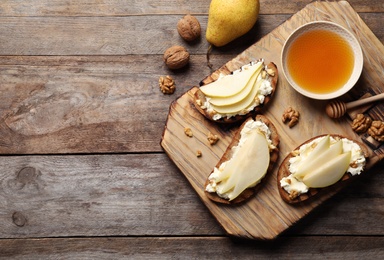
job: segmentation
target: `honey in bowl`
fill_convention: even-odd
[[[354,53],[348,42],[336,33],[328,30],[316,29],[302,34],[293,41],[286,56],[287,61],[286,65],[293,80],[304,89],[310,92],[321,94],[334,92],[343,86],[349,79],[353,71],[354,65]]]
[[[284,43],[281,55],[281,62],[283,74],[291,87],[301,94],[307,97],[320,100],[327,100],[339,97],[349,91],[357,82],[360,77],[363,67],[364,60],[362,50],[358,40],[351,31],[335,23],[327,21],[314,21],[302,25],[292,32]]]

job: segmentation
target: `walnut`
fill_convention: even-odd
[[[173,94],[176,88],[175,82],[172,77],[168,76],[164,77],[162,75],[159,79],[159,86],[162,93],[167,94]]]
[[[184,133],[189,137],[193,137],[193,133],[191,129],[189,127],[185,127],[184,129]]]
[[[372,124],[372,120],[370,117],[366,117],[362,114],[357,114],[355,118],[352,123],[352,129],[357,133],[363,133],[367,131],[371,125]]]
[[[264,69],[263,71],[262,69],[261,74],[262,79],[266,79],[267,77],[267,73]]]
[[[266,69],[268,70],[266,70],[268,74],[269,75],[273,77],[275,76],[275,71],[273,69],[269,68]]]
[[[172,46],[166,50],[163,56],[164,61],[166,65],[167,65],[169,69],[179,69],[187,65],[189,61],[190,56],[188,52],[184,47],[180,46]]]
[[[349,167],[350,166],[352,168],[357,168],[359,166],[355,160],[354,162],[350,163]]]
[[[289,119],[288,126],[291,128],[297,124],[299,120],[300,114],[299,112],[295,110],[291,107],[288,107],[284,112],[282,118],[283,123],[286,123]]]
[[[189,42],[193,41],[200,37],[201,33],[201,27],[199,22],[196,17],[193,16],[188,14],[178,21],[177,26],[177,30],[180,36],[185,40]]]
[[[202,109],[206,109],[206,107],[204,103],[203,103],[201,99],[196,99],[195,101],[198,106]]]
[[[289,194],[289,198],[293,200],[294,199],[298,197],[299,196],[299,192],[295,190],[292,190]]]
[[[213,145],[217,143],[219,139],[219,137],[217,135],[213,134],[210,132],[209,131],[207,138],[211,146],[212,145]]]
[[[254,99],[254,104],[256,104],[256,106],[260,105],[261,103],[261,101],[259,97],[257,95]]]
[[[368,134],[373,138],[379,142],[384,142],[384,122],[376,120],[377,121],[373,121],[369,129],[368,130]]]

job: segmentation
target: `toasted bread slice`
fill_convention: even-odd
[[[216,202],[226,204],[238,204],[243,202],[253,196],[263,183],[263,179],[267,177],[268,173],[271,172],[274,165],[278,159],[279,154],[278,147],[279,143],[279,139],[277,131],[275,127],[265,116],[261,115],[257,115],[254,120],[256,121],[260,121],[267,125],[270,131],[270,135],[271,145],[273,149],[270,148],[270,159],[268,167],[267,173],[260,182],[253,187],[252,188],[248,188],[242,192],[239,196],[234,199],[230,201],[227,199],[218,196],[216,192],[211,192],[205,191],[206,196],[210,199]],[[232,148],[238,145],[241,135],[241,131],[245,125],[249,121],[254,119],[248,118],[239,128],[234,137],[221,158],[217,164],[216,163],[216,168],[219,168],[221,164],[231,159],[232,155]],[[205,184],[205,189],[210,182],[208,178]]]
[[[290,194],[281,186],[280,182],[284,177],[288,177],[291,173],[289,169],[290,163],[290,159],[297,155],[296,151],[297,151],[304,145],[309,143],[318,138],[326,136],[327,135],[319,135],[308,140],[303,143],[291,152],[287,156],[283,161],[280,166],[278,170],[277,177],[277,184],[280,195],[282,199],[286,202],[291,204],[295,204],[300,202],[309,201],[316,198],[318,195],[336,188],[340,188],[345,185],[351,180],[358,176],[357,175],[353,176],[347,172],[341,177],[341,179],[334,184],[323,188],[308,188],[308,191],[306,193],[298,194],[294,192]],[[356,141],[346,137],[340,135],[334,134],[329,135],[337,140],[345,138],[356,143],[360,147],[365,158],[368,158],[369,153],[366,147],[360,143]]]
[[[270,94],[266,96],[263,103],[258,105],[252,110],[244,114],[240,114],[234,115],[230,117],[224,116],[218,119],[214,119],[214,116],[218,113],[215,111],[208,111],[205,105],[207,99],[203,92],[199,89],[195,92],[194,97],[194,104],[198,111],[202,114],[208,119],[215,122],[220,123],[229,124],[245,120],[247,118],[252,116],[253,118],[257,114],[259,114],[264,107],[270,102],[276,90],[278,77],[278,70],[275,64],[271,62],[265,67],[263,63],[263,70],[268,71],[267,76],[267,80],[271,83],[272,90]],[[257,61],[258,62],[261,60]]]

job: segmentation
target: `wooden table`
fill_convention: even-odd
[[[369,177],[349,187],[322,205],[274,241],[241,240],[229,237],[200,200],[195,191],[159,145],[171,102],[212,72],[206,65],[206,52],[208,45],[203,36],[197,43],[188,44],[181,39],[176,30],[176,23],[186,13],[195,14],[205,32],[209,1],[96,1],[89,0],[69,1],[51,0],[31,1],[11,0],[0,3],[0,222],[0,259],[114,259],[121,258],[178,259],[195,258],[208,259],[241,258],[245,259],[296,258],[302,259],[345,258],[381,259],[384,255],[384,177],[383,164],[376,166]],[[223,48],[213,50],[211,61],[214,69],[220,67],[266,35],[312,1],[261,1],[260,17],[257,24],[249,34]],[[380,41],[384,43],[384,5],[382,0],[352,0],[348,1]],[[190,66],[179,71],[169,71],[162,62],[163,51],[173,45],[185,45],[191,53]],[[176,80],[177,90],[173,95],[162,95],[158,86],[159,76],[171,75]]]

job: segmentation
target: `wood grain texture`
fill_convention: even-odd
[[[129,1],[111,0],[107,1],[93,0],[74,1],[66,2],[59,0],[41,0],[33,4],[33,7],[20,4],[21,0],[10,0],[0,5],[2,10],[6,15],[15,17],[20,16],[38,16],[40,17],[47,16],[113,16],[142,15],[187,14],[186,13],[207,15],[210,1],[197,1],[191,2],[187,0],[178,1],[174,0],[162,1],[152,2],[154,1]],[[278,0],[272,1],[264,0],[260,0],[261,9],[260,14],[279,14],[294,13],[305,7],[308,4],[313,0],[304,0],[292,1]],[[382,4],[374,5],[368,5],[365,0],[351,0],[350,3],[355,7],[358,12],[384,12],[384,7]]]
[[[223,236],[225,233],[199,199],[185,178],[181,178],[174,164],[163,154],[144,155],[132,154],[130,155],[112,155],[22,156],[0,157],[0,239],[8,239],[60,237],[60,238],[82,236],[90,237],[112,236]],[[318,208],[298,225],[287,231],[286,235],[380,235],[384,229],[384,222],[379,221],[384,210],[384,174],[375,174],[362,179],[346,189],[328,203]],[[340,216],[348,216],[347,220]]]
[[[166,49],[174,45],[181,45],[186,47],[191,54],[206,54],[209,45],[202,36],[197,42],[188,44],[180,37],[176,29],[177,21],[183,17],[182,15],[172,15],[160,16],[161,22],[159,22],[159,16],[134,16],[101,17],[0,17],[0,23],[8,25],[0,29],[0,41],[2,45],[0,55],[46,55],[50,56],[57,55],[128,55],[133,54],[138,55],[143,54],[162,55]],[[264,35],[268,33],[289,17],[289,15],[265,15],[264,21],[257,24],[250,33],[222,49],[233,54],[238,53],[250,44],[259,40],[260,35]],[[196,15],[202,27],[206,29],[207,15]]]
[[[0,17],[0,23],[7,25],[0,29],[0,41],[2,45],[0,55],[45,55],[49,56],[60,55],[66,56],[75,55],[128,55],[133,54],[138,55],[143,54],[162,55],[166,49],[174,45],[181,45],[186,47],[191,54],[206,54],[209,45],[203,37],[195,43],[188,44],[181,39],[176,30],[176,24],[183,15],[161,16],[161,24],[158,16],[87,17]],[[259,21],[249,33],[221,48],[213,48],[213,54],[231,53],[235,56],[253,43],[259,41],[262,36],[266,35],[290,17],[290,15],[260,15]],[[374,30],[376,36],[382,41],[384,40],[384,28],[374,22],[384,19],[384,14],[365,14],[364,17]],[[196,15],[203,29],[207,27],[207,15]],[[218,62],[217,66],[222,65]]]
[[[163,66],[162,57],[154,57],[154,60],[148,60],[144,54],[134,56],[83,56],[47,57],[13,56],[1,57],[2,63],[0,70],[2,102],[0,104],[0,154],[28,154],[73,153],[128,152],[161,151],[159,144],[164,124],[171,102],[194,84],[193,77],[205,77],[209,72],[209,68],[199,70],[199,63],[205,62],[205,56],[195,56],[187,70],[175,78],[177,89],[174,95],[164,95],[159,91],[158,78],[169,73]],[[229,56],[216,57],[216,62],[224,62]]]
[[[110,259],[124,259],[129,258],[142,259],[223,259],[223,255],[229,259],[272,259],[285,259],[289,258],[300,259],[322,259],[326,258],[333,259],[370,259],[383,256],[384,252],[382,245],[384,241],[383,237],[353,237],[325,236],[323,237],[288,237],[282,238],[274,243],[242,243],[221,237],[202,237],[186,238],[182,237],[170,238],[99,238],[92,239],[82,238],[74,238],[65,240],[57,239],[52,242],[50,239],[32,239],[4,240],[0,241],[0,254],[6,258],[19,259],[93,259],[97,258]],[[343,244],[343,251],[333,250],[333,244]],[[356,251],[356,245],[364,247],[364,251]]]
[[[290,227],[341,189],[336,189],[320,196],[315,201],[294,206],[288,205],[282,201],[277,190],[276,170],[271,175],[254,199],[243,205],[236,207],[223,207],[208,200],[204,194],[204,183],[210,171],[224,152],[218,147],[212,148],[206,144],[204,133],[223,130],[217,124],[206,122],[201,114],[192,107],[194,88],[172,104],[163,138],[162,145],[170,157],[185,175],[204,203],[229,235],[258,239],[273,239]],[[382,77],[384,72],[382,68],[383,62],[384,47],[374,36],[346,1],[332,3],[316,2],[309,5],[273,31],[268,35],[236,57],[203,81],[205,83],[214,80],[221,71],[232,71],[252,60],[263,58],[268,62],[276,62],[278,68],[281,67],[279,57],[284,41],[295,28],[307,22],[315,20],[330,20],[348,28],[357,35],[363,50],[365,60],[363,78],[369,78]],[[352,129],[349,121],[345,118],[336,121],[327,117],[324,112],[325,102],[307,99],[291,89],[280,72],[279,83],[274,99],[264,113],[277,128],[281,142],[279,148],[281,155],[277,164],[280,165],[285,156],[299,144],[317,135],[330,133],[343,135],[360,141],[359,137]],[[280,117],[288,106],[292,106],[301,113],[300,122],[295,128],[291,129],[282,123]],[[379,160],[383,158],[383,147],[371,152],[371,162],[368,169]],[[195,134],[193,141],[181,133],[186,126],[190,127]],[[220,138],[227,145],[233,136],[231,132]],[[377,85],[370,88],[374,91],[384,91],[384,85]],[[363,86],[358,84],[355,88],[360,91],[370,89],[368,84]],[[197,149],[202,151],[203,157],[197,158],[194,154]],[[382,111],[382,104],[377,108]]]
[[[164,154],[156,154],[144,156],[135,154],[131,155],[58,156],[0,157],[0,205],[2,209],[0,213],[0,238],[88,236],[137,236],[147,234],[162,236],[203,234],[207,235],[211,233],[222,234],[222,230],[216,224],[214,220],[198,201],[194,192],[186,183],[175,175],[175,167]],[[174,190],[178,191],[175,195]]]

